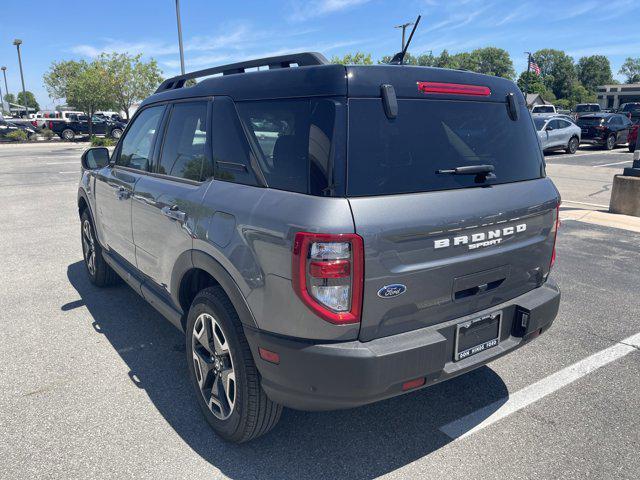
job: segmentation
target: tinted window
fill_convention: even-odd
[[[571,123],[567,122],[569,121],[561,120],[556,121],[558,122],[559,128],[563,129],[566,128],[570,127],[571,125]]]
[[[211,168],[205,169],[206,124],[207,108],[207,102],[190,102],[188,103],[178,103],[173,105],[163,142],[161,157],[156,170],[158,173],[195,181],[202,181],[211,174]]]
[[[534,109],[535,112],[540,113],[554,113],[554,109],[553,106],[535,106]]]
[[[518,122],[510,119],[505,103],[468,101],[421,100],[399,100],[398,117],[393,120],[387,119],[380,99],[351,99],[349,107],[348,195],[355,196],[391,194],[453,189],[477,186],[474,176],[439,174],[435,171],[471,165],[489,164],[494,166],[496,178],[491,183],[506,183],[540,178],[543,173],[541,152],[527,110],[522,106]]]
[[[534,123],[537,130],[542,130],[545,125],[546,121],[546,119],[542,118],[534,118]]]
[[[622,121],[620,117],[614,116],[609,119],[609,123],[613,125],[621,125],[622,123]]]
[[[600,106],[598,105],[577,105],[576,108],[576,112],[595,112],[600,111]]]
[[[602,117],[580,117],[578,120],[578,125],[583,126],[590,126],[599,125],[603,122],[604,118]]]
[[[251,150],[237,115],[233,101],[227,97],[216,97],[213,102],[212,139],[214,166],[214,175],[216,179],[250,185],[256,185],[257,183],[251,164]]]
[[[292,100],[245,102],[238,104],[238,110],[242,120],[256,141],[260,154],[259,163],[270,187],[289,191],[322,195],[327,191],[332,152],[332,142],[335,119],[335,104],[332,100],[322,99],[298,99]]]
[[[559,121],[557,120],[551,120],[549,123],[549,125],[553,130],[561,128],[561,125]]]
[[[149,107],[143,111],[137,116],[121,141],[122,146],[118,157],[116,161],[117,165],[143,170],[148,170],[151,151],[157,130],[164,110],[164,106]]]

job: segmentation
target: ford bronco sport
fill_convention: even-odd
[[[85,151],[78,197],[83,252],[89,277],[96,286],[108,286],[120,277],[186,335],[186,362],[198,402],[209,424],[225,439],[241,443],[269,431],[279,419],[283,406],[312,411],[355,407],[399,395],[463,374],[522,346],[550,327],[558,311],[560,292],[549,274],[554,261],[560,194],[548,178],[533,122],[517,85],[506,79],[453,70],[395,65],[349,66],[329,64],[321,54],[307,53],[263,59],[204,70],[168,79],[140,106],[112,154],[102,147]],[[188,88],[186,80],[211,76]]]

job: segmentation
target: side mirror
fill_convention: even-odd
[[[551,125],[547,125],[545,129],[546,131],[550,131],[555,129],[551,126]]]
[[[88,170],[95,170],[100,169],[104,167],[109,164],[110,157],[108,149],[104,147],[94,147],[90,148],[83,153],[81,158],[81,162],[83,169]]]

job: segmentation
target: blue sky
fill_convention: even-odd
[[[610,58],[615,76],[626,56],[640,57],[640,4],[635,0],[526,1],[488,0],[437,1],[433,0],[303,0],[260,1],[180,0],[187,71],[254,57],[304,50],[320,51],[328,57],[358,50],[372,53],[375,59],[400,49],[400,32],[392,26],[414,19],[420,12],[423,18],[410,50],[414,55],[432,50],[435,54],[446,48],[452,53],[488,46],[497,46],[510,51],[518,73],[527,67],[523,51],[545,48],[563,49],[577,60],[582,55],[603,54]],[[6,65],[9,90],[15,94],[20,87],[17,57],[12,40],[21,37],[26,88],[34,92],[42,108],[53,106],[42,83],[42,76],[54,60],[89,58],[102,51],[128,51],[157,59],[166,77],[179,72],[174,0],[70,0],[43,4],[20,0],[3,0],[0,4],[0,65]]]

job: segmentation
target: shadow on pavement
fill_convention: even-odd
[[[266,436],[244,445],[233,445],[220,440],[207,425],[199,410],[188,378],[185,359],[184,337],[131,289],[124,285],[100,290],[89,283],[83,263],[77,262],[67,267],[67,277],[82,299],[60,307],[65,312],[85,304],[93,319],[93,329],[104,335],[128,366],[131,381],[146,392],[153,404],[177,433],[194,451],[224,474],[235,479],[253,479],[267,476],[280,479],[331,478],[370,479],[398,469],[446,445],[451,439],[438,430],[440,426],[496,401],[506,401],[508,394],[506,386],[498,375],[487,366],[463,376],[414,393],[356,409],[330,412],[314,413],[285,410],[278,426]]]

